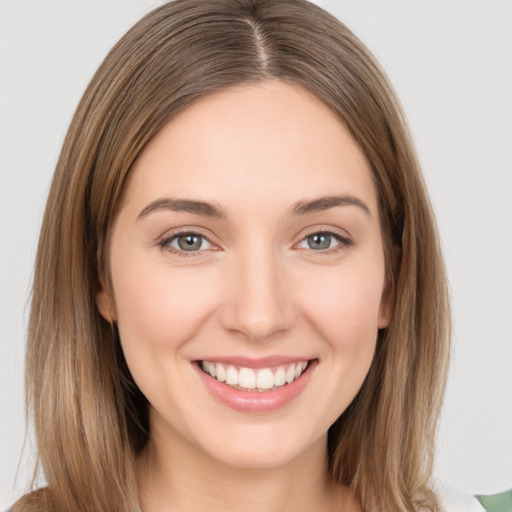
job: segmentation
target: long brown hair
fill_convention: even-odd
[[[372,367],[358,396],[330,429],[328,443],[330,470],[336,481],[351,487],[361,500],[365,512],[436,510],[438,505],[430,486],[435,432],[446,378],[449,344],[449,315],[444,268],[431,207],[402,113],[388,80],[368,50],[345,26],[322,9],[303,0],[176,0],[154,10],[136,24],[112,49],[92,79],[76,111],[62,149],[47,202],[37,254],[29,330],[26,370],[27,404],[33,418],[41,465],[49,487],[19,500],[19,510],[132,512],[137,506],[135,458],[149,437],[148,405],[126,368],[115,326],[109,325],[98,313],[95,302],[100,273],[108,277],[107,258],[108,238],[126,178],[135,159],[152,137],[180,111],[204,95],[232,85],[274,79],[302,85],[324,102],[350,131],[370,162],[378,195],[387,267],[394,298],[394,316],[389,326],[380,332]]]

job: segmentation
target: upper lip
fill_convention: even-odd
[[[254,369],[266,368],[283,365],[301,362],[306,362],[315,358],[300,356],[273,355],[259,358],[255,358],[243,356],[217,356],[205,357],[195,361],[207,361],[213,363],[243,367]]]

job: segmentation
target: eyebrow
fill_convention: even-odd
[[[184,199],[162,198],[152,202],[143,209],[139,214],[137,218],[140,219],[148,215],[153,212],[163,210],[169,210],[179,212],[183,212],[192,213],[205,216],[224,219],[228,216],[222,207],[214,203],[210,202],[196,200]]]
[[[337,196],[325,196],[309,200],[302,200],[295,204],[291,210],[291,215],[296,216],[305,215],[305,214],[324,211],[339,206],[355,206],[359,208],[367,215],[371,217],[371,212],[368,206],[361,200],[354,196],[348,195]]]
[[[164,210],[169,210],[179,212],[186,212],[215,218],[224,219],[228,217],[227,213],[221,206],[211,202],[188,199],[161,198],[152,202],[143,209],[139,214],[137,219],[143,218],[153,212]],[[371,217],[371,213],[369,207],[361,200],[356,197],[349,195],[335,196],[323,196],[315,199],[298,201],[290,210],[290,216],[299,216],[323,211],[340,206],[355,206],[359,208],[367,215]]]

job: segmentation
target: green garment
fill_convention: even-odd
[[[491,495],[477,495],[476,497],[480,502],[483,506],[487,512],[512,512],[512,489],[507,491],[499,494]]]

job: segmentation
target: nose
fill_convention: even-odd
[[[283,262],[269,250],[259,250],[242,256],[233,261],[230,270],[230,277],[227,281],[226,299],[220,311],[220,318],[224,328],[251,341],[263,341],[273,339],[276,335],[281,334],[290,329],[296,320],[296,314],[289,284],[287,280]]]

